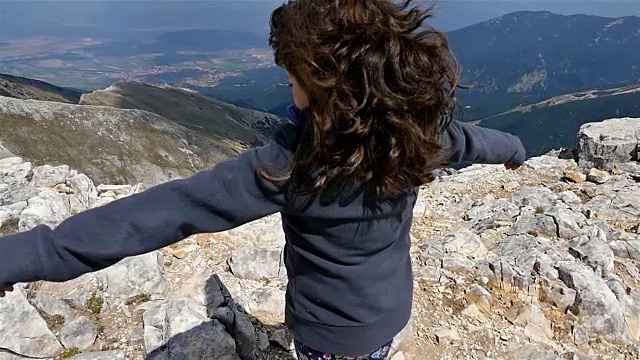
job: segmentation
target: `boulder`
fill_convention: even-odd
[[[619,344],[629,344],[633,341],[633,337],[627,325],[623,310],[617,298],[602,278],[597,275],[585,265],[574,261],[564,261],[558,263],[557,267],[561,281],[568,287],[576,291],[576,297],[572,312],[577,313],[580,322],[574,327],[574,335],[581,342],[590,338],[602,338],[612,343]],[[583,339],[586,335],[587,339]]]
[[[633,161],[640,161],[640,119],[636,118],[621,118],[619,119],[612,119],[600,122],[583,124],[580,128],[578,135],[578,159],[581,166],[589,168],[593,167],[601,169],[608,169],[613,167],[617,163],[623,163]]]
[[[0,160],[0,206],[7,205],[27,200],[37,194],[37,190],[31,182],[33,175],[33,167],[31,163],[25,162],[20,158],[13,157]]]

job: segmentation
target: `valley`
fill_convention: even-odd
[[[521,137],[530,156],[540,155],[556,147],[572,147],[574,140],[573,135],[582,123],[615,117],[639,117],[638,92],[634,90],[640,82],[640,17],[630,16],[616,18],[588,15],[561,15],[545,11],[516,11],[490,20],[448,32],[447,37],[462,69],[462,84],[469,88],[458,92],[457,119],[509,132]],[[27,37],[0,41],[0,72],[46,81],[76,92],[84,93],[106,88],[115,83],[145,84],[186,89],[239,107],[287,117],[286,108],[292,100],[284,70],[274,65],[271,50],[267,47],[265,30],[188,28],[158,28],[142,31],[124,30],[109,37],[99,33],[94,37]],[[207,111],[188,118],[209,130],[208,136],[224,137],[228,135],[244,144],[258,143],[250,137],[207,122]],[[40,99],[40,93],[31,90],[17,98]],[[158,107],[126,105],[154,112]],[[121,100],[137,96],[134,92],[118,95]]]

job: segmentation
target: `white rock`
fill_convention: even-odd
[[[0,347],[8,350],[16,354],[28,357],[43,358],[53,357],[59,354],[63,349],[53,333],[49,330],[45,321],[39,314],[36,309],[31,306],[20,289],[13,292],[8,293],[4,298],[0,299],[0,343]]]
[[[633,161],[640,161],[639,155],[640,133],[640,119],[636,118],[622,118],[618,119],[612,119],[600,122],[583,124],[580,128],[578,135],[578,155],[580,165],[586,167],[594,167],[604,169],[610,168],[617,163],[623,163]]]
[[[45,225],[53,228],[60,224],[65,219],[69,216],[69,203],[55,190],[47,188],[43,188],[39,190],[38,195],[33,197],[28,200],[28,206],[20,213],[19,230],[23,231],[29,230],[38,225]]]
[[[127,258],[112,266],[101,271],[96,274],[99,281],[105,290],[108,304],[113,306],[134,296],[145,293],[150,295],[163,293],[168,289],[169,283],[163,274],[164,260],[162,254],[158,251],[154,251],[149,253],[133,257]]]
[[[98,331],[95,325],[88,318],[81,316],[74,320],[65,324],[60,330],[60,335],[59,335],[61,343],[67,348],[76,348],[82,350],[87,349],[93,345],[98,335]]]

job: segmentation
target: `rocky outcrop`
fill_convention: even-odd
[[[422,189],[414,213],[412,234],[415,287],[415,304],[412,322],[393,342],[394,359],[486,358],[503,359],[611,359],[636,358],[640,353],[640,187],[635,162],[615,163],[607,170],[583,167],[573,160],[547,155],[531,159],[518,171],[507,171],[501,166],[472,166],[459,171],[440,172],[437,180]],[[81,359],[291,359],[292,337],[283,327],[286,274],[282,265],[283,236],[279,217],[270,216],[223,233],[197,235],[165,249],[126,259],[111,267],[62,284],[44,283],[20,284],[17,291],[0,300],[0,318],[13,320],[0,322],[0,359],[52,358],[66,350]],[[70,214],[140,191],[138,187],[98,185],[66,166],[34,166],[19,158],[0,160],[0,232],[8,233],[44,223],[54,226]],[[16,333],[12,323],[29,324]],[[570,172],[583,176],[567,177]]]
[[[640,118],[622,118],[620,119],[612,119],[597,123],[588,123],[581,126],[578,136],[578,144],[579,148],[578,152],[580,164],[586,167],[594,167],[602,169],[609,169],[616,164],[628,163],[633,161],[637,162],[640,161]]]
[[[172,179],[191,175],[196,172],[237,156],[238,147],[230,140],[223,142],[210,138],[156,114],[139,110],[126,110],[103,106],[83,106],[51,102],[0,97],[0,143],[9,152],[20,156],[39,165],[49,164],[56,165],[64,164],[83,171],[93,180],[99,183],[120,184],[142,183],[146,185],[153,185]]]
[[[221,280],[211,273],[198,273],[179,287],[171,289],[171,284],[165,275],[164,255],[159,250],[150,253],[125,259],[106,269],[80,278],[68,291],[50,291],[55,284],[36,283],[19,285],[17,290],[0,301],[0,359],[42,358],[47,359],[77,352],[87,352],[72,358],[83,359],[125,359],[125,351],[103,351],[105,334],[116,329],[108,329],[107,319],[115,313],[122,315],[123,306],[128,317],[133,312],[142,313],[140,337],[143,343],[139,353],[150,359],[230,359],[247,360],[254,359],[254,327],[246,314],[235,302]],[[0,233],[7,234],[44,224],[54,227],[72,214],[128,196],[138,191],[138,186],[95,185],[86,175],[80,174],[66,166],[44,166],[36,167],[20,158],[0,159],[0,186]],[[134,356],[130,350],[128,357]]]

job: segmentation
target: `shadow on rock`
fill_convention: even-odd
[[[202,285],[203,275],[194,276],[177,295],[149,307],[144,314],[144,350],[147,360],[198,360],[202,359],[217,360],[250,360],[271,359],[294,360],[294,356],[286,351],[273,348],[258,351],[258,342],[254,325],[270,332],[283,329],[283,327],[265,325],[255,318],[250,316],[233,299],[230,292],[217,275],[208,275],[204,285],[203,295],[195,297],[187,297],[187,287],[196,284]]]

